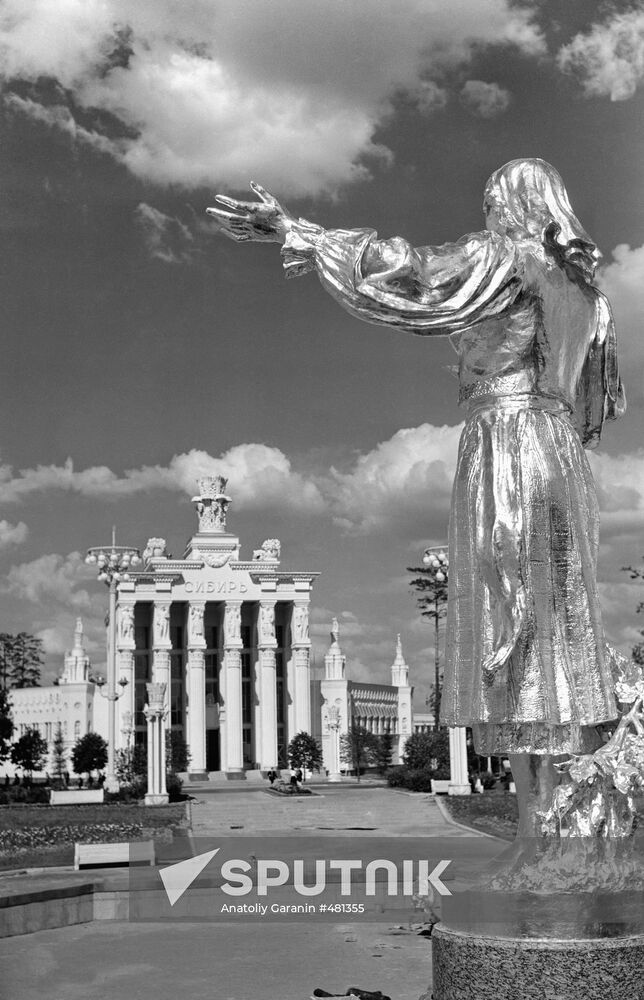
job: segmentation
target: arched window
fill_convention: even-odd
[[[77,739],[80,737],[81,733],[81,724],[80,720],[76,720],[74,724],[74,738]]]

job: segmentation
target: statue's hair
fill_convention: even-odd
[[[572,268],[587,281],[591,280],[601,255],[595,243],[584,229],[573,211],[561,176],[549,163],[537,158],[511,160],[492,174],[485,187],[484,200],[493,203],[498,213],[500,222],[508,231],[521,237],[540,241],[558,260],[562,267]]]

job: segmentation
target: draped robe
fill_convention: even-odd
[[[449,535],[449,586],[446,653],[441,718],[447,726],[472,726],[478,753],[580,753],[597,746],[596,726],[617,717],[613,674],[617,655],[606,644],[596,582],[599,518],[595,487],[584,449],[596,445],[605,419],[621,415],[626,404],[617,368],[614,328],[608,302],[582,275],[565,266],[537,239],[517,241],[490,231],[476,232],[444,246],[415,248],[399,237],[381,242],[372,230],[326,230],[300,219],[288,235],[281,254],[289,277],[315,269],[324,287],[355,317],[417,334],[450,336],[459,357],[460,402],[466,409],[453,490]]]

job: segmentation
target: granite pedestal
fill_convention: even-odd
[[[622,1000],[642,1000],[644,996],[644,933],[627,937],[567,940],[488,937],[482,935],[454,930],[440,924],[435,926],[432,936],[433,982],[433,1000],[608,1000],[613,997]]]

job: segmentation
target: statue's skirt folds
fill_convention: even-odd
[[[460,443],[450,522],[450,566],[446,661],[441,716],[446,725],[473,725],[476,749],[481,754],[586,752],[597,747],[596,726],[618,716],[614,694],[613,651],[606,645],[596,583],[599,519],[595,486],[584,449],[564,403],[552,397],[523,394],[473,399]]]

